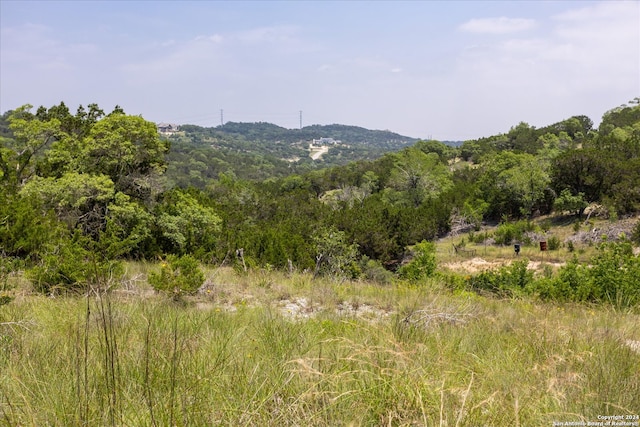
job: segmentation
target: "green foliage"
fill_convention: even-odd
[[[97,253],[85,246],[89,242],[77,233],[72,239],[66,238],[61,238],[56,241],[45,244],[38,261],[34,267],[27,271],[27,276],[32,282],[34,289],[38,292],[46,294],[68,291],[81,292],[92,286],[108,286],[111,279],[120,277],[123,271],[121,263],[97,258]]]
[[[136,198],[147,200],[155,189],[151,177],[161,174],[165,169],[164,156],[169,148],[167,142],[159,138],[155,124],[147,121],[141,117],[115,113],[107,116],[93,125],[89,134],[83,145],[83,150],[77,161],[77,168],[87,173],[104,174],[110,177],[117,190]]]
[[[167,293],[175,298],[179,298],[183,295],[188,294],[194,294],[201,287],[205,280],[204,274],[200,268],[197,260],[193,257],[189,255],[184,255],[179,257],[174,255],[168,255],[165,261],[161,263],[160,272],[151,272],[148,277],[148,281],[156,291]]]
[[[514,242],[521,241],[525,241],[525,233],[535,229],[535,225],[533,222],[524,220],[513,222],[502,222],[497,228],[494,233],[494,237],[496,244],[503,245],[509,245]]]
[[[511,296],[515,296],[524,294],[526,288],[533,282],[533,272],[527,269],[528,263],[527,259],[513,261],[510,265],[502,267],[498,271],[492,270],[482,272],[474,276],[470,276],[467,281],[469,289],[476,291],[486,291],[500,295]]]
[[[338,303],[314,298],[312,309],[293,322],[279,312],[277,299],[263,300],[265,288],[254,286],[244,276],[230,279],[226,289],[260,297],[236,311],[225,309],[227,302],[207,301],[215,308],[187,307],[152,298],[136,298],[113,294],[105,311],[101,305],[107,298],[23,298],[0,310],[0,323],[11,321],[25,325],[3,325],[0,340],[0,376],[3,426],[85,425],[196,426],[213,425],[283,426],[292,425],[392,425],[527,426],[552,425],[554,420],[587,421],[616,408],[640,408],[640,378],[637,374],[638,355],[619,339],[635,332],[636,313],[602,307],[533,303],[529,300],[491,301],[461,292],[457,295],[417,287],[321,286],[322,294],[338,292],[346,298],[338,315]],[[349,308],[364,300],[368,307],[390,307],[390,315],[354,316]],[[262,279],[284,286],[282,274],[260,272]],[[296,292],[299,277],[287,286],[292,302],[308,294]]]
[[[435,245],[431,242],[423,241],[416,244],[413,248],[414,255],[410,262],[401,267],[398,272],[399,276],[410,281],[417,282],[432,276],[436,270],[437,264],[435,252]]]
[[[575,258],[560,269],[554,277],[537,280],[529,286],[529,291],[545,299],[564,301],[571,301],[601,303],[606,303],[618,307],[631,307],[640,303],[640,258],[633,254],[632,246],[627,242],[616,243],[612,242],[598,245],[598,253],[590,260],[589,265],[582,264]]]
[[[584,193],[578,193],[577,195],[573,195],[569,189],[563,189],[558,197],[554,200],[554,210],[561,213],[567,211],[574,213],[578,216],[581,216],[588,204],[584,197]]]
[[[12,287],[9,283],[9,279],[12,274],[17,271],[20,265],[19,260],[7,257],[0,254],[0,306],[5,305],[11,302],[15,298],[9,292]]]
[[[373,160],[390,151],[398,151],[417,140],[387,131],[375,131],[353,126],[335,125],[322,126],[318,125],[304,127],[303,129],[287,129],[268,123],[242,123],[228,122],[212,129],[193,125],[181,125],[179,134],[169,137],[172,147],[168,160],[167,178],[173,185],[185,188],[191,186],[203,189],[210,179],[214,179],[222,173],[232,173],[240,179],[256,181],[302,173],[319,168],[346,164],[364,159]],[[345,144],[334,146],[319,160],[312,160],[309,156],[308,143],[317,138],[328,137],[341,141]]]
[[[108,204],[114,199],[114,184],[109,177],[102,175],[92,175],[69,172],[58,178],[47,178],[35,177],[25,184],[19,194],[28,197],[37,197],[45,210],[53,210],[59,219],[66,223],[71,230],[79,226],[88,235],[95,237],[104,229],[106,220],[105,215]]]
[[[437,153],[425,153],[417,148],[411,148],[394,155],[395,165],[390,174],[385,194],[390,203],[396,203],[411,206],[418,206],[427,199],[436,197],[451,188],[452,184],[449,169],[440,162]]]
[[[472,243],[478,244],[482,244],[488,239],[494,235],[488,231],[476,232],[472,230],[471,230],[468,235],[469,242]]]
[[[315,274],[323,276],[329,276],[337,278],[345,277],[350,278],[357,276],[357,269],[354,269],[354,265],[357,259],[358,251],[356,243],[348,243],[346,234],[342,231],[329,228],[321,231],[313,236],[313,241],[316,251],[316,259]]]
[[[561,245],[561,240],[556,236],[551,236],[551,237],[547,239],[548,246],[548,250],[554,251],[559,249]]]
[[[0,189],[0,254],[16,257],[27,258],[37,253],[48,242],[57,237],[64,229],[64,225],[58,222],[54,215],[49,212],[42,212],[40,201],[36,199],[17,195],[8,195]]]
[[[633,249],[631,244],[627,242],[615,243],[602,243],[598,249],[598,254],[591,260],[592,268],[588,270],[592,281],[593,291],[586,299],[590,299],[607,302],[619,307],[633,306],[640,303],[640,257],[633,254]]]
[[[538,295],[542,298],[547,300],[564,301],[574,300],[581,301],[586,300],[591,293],[591,287],[588,272],[579,262],[575,256],[572,260],[562,267],[555,277],[547,278],[542,278],[530,284],[528,291]]]
[[[531,154],[518,154],[508,151],[503,151],[487,159],[483,165],[483,173],[479,180],[479,187],[483,194],[483,199],[489,203],[488,213],[489,217],[498,218],[504,215],[511,217],[530,217],[535,211],[546,212],[550,210],[548,198],[550,197],[549,190],[550,179],[548,170],[548,166],[545,162]]]
[[[99,241],[99,246],[101,250],[108,258],[133,257],[139,257],[144,255],[145,247],[149,245],[152,237],[153,216],[137,201],[132,201],[130,197],[125,194],[119,192],[115,194],[113,202],[108,205],[108,212],[106,218],[106,225],[104,231],[100,236]]]
[[[418,141],[414,146],[419,149],[425,153],[433,153],[437,154],[440,160],[443,164],[447,164],[447,162],[455,156],[456,150],[450,146],[443,143],[439,141],[431,140],[426,141]]]
[[[220,229],[221,219],[212,208],[199,201],[196,194],[191,194],[185,191],[174,190],[165,194],[161,205],[157,207],[156,223],[164,243],[163,248],[166,252],[175,253],[192,253],[198,250],[206,252],[213,249],[215,235]]]
[[[478,231],[485,220],[529,218],[555,209],[581,213],[588,202],[599,202],[620,216],[640,210],[640,126],[635,105],[609,112],[600,129],[594,133],[590,119],[579,115],[538,130],[523,121],[506,133],[463,143],[459,150],[436,141],[416,142],[387,132],[371,132],[358,128],[338,125],[290,130],[264,123],[250,124],[229,123],[214,129],[188,125],[167,140],[159,136],[153,123],[125,114],[119,107],[107,116],[94,104],[72,115],[64,103],[32,113],[29,104],[0,117],[0,244],[4,254],[36,262],[47,282],[59,281],[45,252],[65,252],[52,249],[65,233],[79,231],[91,241],[80,246],[108,258],[151,258],[168,254],[188,255],[222,263],[241,247],[250,265],[280,268],[316,269],[317,273],[343,277],[370,276],[388,280],[381,266],[394,271],[410,246],[439,237],[455,226],[472,226]],[[502,223],[495,234],[497,244],[528,243],[526,232],[532,230],[531,222]],[[308,159],[308,140],[322,137],[338,138],[350,147],[332,147],[329,154],[318,161]],[[90,259],[88,255],[69,247],[67,259]],[[487,233],[473,233],[468,240],[477,244],[487,239]],[[362,161],[321,169],[322,166],[346,163],[360,152]],[[561,243],[552,237],[548,242],[551,251]],[[77,274],[71,281],[83,283],[88,280]],[[74,276],[72,265],[61,276]],[[166,157],[171,143],[173,151],[167,165]],[[160,180],[167,167],[172,176]],[[458,161],[460,155],[476,164]]]
[[[25,105],[13,111],[9,118],[10,128],[14,137],[10,147],[6,148],[2,147],[0,154],[0,165],[3,172],[2,179],[7,186],[15,190],[27,180],[36,173],[37,163],[42,160],[48,147],[60,136],[60,121],[55,118],[40,120],[30,112],[32,105]]]
[[[379,261],[373,260],[367,257],[368,256],[363,256],[359,264],[361,272],[361,277],[367,281],[383,285],[387,285],[392,283],[393,279],[393,273],[384,268],[384,267]]]
[[[628,105],[623,105],[607,111],[603,116],[600,125],[600,129],[604,130],[609,126],[616,128],[623,128],[640,122],[640,106],[637,102],[633,102]]]

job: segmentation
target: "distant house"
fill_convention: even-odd
[[[158,123],[157,126],[158,132],[162,134],[172,134],[179,131],[179,126],[175,124],[165,123]]]
[[[339,140],[335,140],[332,138],[324,138],[314,139],[313,138],[312,145],[317,146],[333,145],[337,145],[341,143],[341,141]]]

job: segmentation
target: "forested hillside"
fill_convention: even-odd
[[[479,229],[484,222],[514,224],[552,213],[580,217],[588,206],[598,205],[607,218],[618,218],[640,212],[640,106],[635,102],[606,112],[597,130],[590,119],[579,115],[539,129],[522,122],[500,135],[465,142],[458,148],[435,141],[418,141],[398,151],[382,153],[376,150],[396,150],[407,141],[391,133],[369,133],[349,126],[309,127],[293,132],[268,124],[251,125],[230,123],[214,130],[185,125],[183,133],[168,140],[159,135],[154,124],[118,109],[106,115],[97,105],[81,106],[74,115],[64,104],[33,111],[29,104],[3,116],[0,162],[0,240],[3,262],[23,262],[37,288],[47,292],[58,286],[82,286],[88,273],[81,267],[89,258],[105,269],[120,259],[147,259],[189,255],[208,263],[242,263],[243,267],[292,268],[355,278],[383,268],[411,278],[416,276],[400,266],[414,244],[429,252],[427,243],[456,229]],[[305,150],[296,141],[321,137],[339,138],[362,150],[369,146],[371,157],[324,169],[307,162],[294,166],[282,159],[293,156],[305,157]],[[508,245],[514,240],[505,237],[499,243]]]
[[[301,129],[287,129],[268,123],[239,123],[229,122],[214,128],[208,128],[192,125],[182,125],[179,132],[168,136],[173,147],[168,157],[167,177],[173,184],[183,187],[194,186],[203,189],[208,179],[217,178],[220,173],[231,174],[240,179],[259,180],[276,177],[339,165],[343,165],[356,160],[373,160],[390,151],[397,151],[417,141],[416,139],[403,136],[387,131],[376,131],[353,126],[335,125],[322,126],[318,125],[308,126]],[[310,146],[314,140],[320,140],[324,138],[338,142],[326,146],[326,152],[315,159],[311,158]]]

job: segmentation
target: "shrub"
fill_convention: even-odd
[[[578,262],[578,258],[574,256],[572,260],[562,267],[555,277],[547,277],[536,281],[528,287],[529,292],[536,294],[543,299],[547,300],[570,301],[568,300],[581,301],[588,300],[592,294],[590,278],[588,276],[588,270]]]
[[[561,244],[561,243],[560,239],[556,236],[551,236],[547,241],[549,251],[550,250],[557,250],[560,248]]]
[[[198,261],[193,257],[189,255],[178,257],[174,255],[168,255],[165,261],[161,263],[160,272],[150,272],[148,280],[156,291],[164,292],[172,295],[176,300],[185,294],[193,294],[201,287],[205,280],[204,274],[200,269]]]
[[[409,263],[402,266],[398,272],[401,277],[413,281],[418,281],[428,277],[432,276],[436,269],[437,265],[435,253],[435,245],[431,242],[423,241],[414,245],[414,258]]]
[[[121,276],[123,269],[122,264],[116,261],[96,259],[96,253],[83,247],[88,240],[76,234],[72,239],[62,238],[56,242],[45,245],[44,251],[37,265],[27,272],[27,277],[31,280],[36,291],[47,294],[59,291],[75,291],[82,292],[90,285],[97,285],[106,284],[112,276]]]
[[[595,299],[611,303],[616,306],[621,307],[631,306],[640,303],[640,257],[634,255],[632,245],[628,242],[611,242],[598,245],[598,254],[591,261],[592,267],[589,271],[593,285]]]
[[[358,253],[357,245],[354,243],[349,243],[346,234],[342,231],[331,228],[324,230],[313,236],[313,240],[316,251],[316,260],[315,275],[328,276],[338,278],[346,277],[351,278],[358,274],[358,269],[354,265],[356,261]]]
[[[468,236],[469,240],[470,243],[481,244],[483,243],[492,236],[492,234],[486,231],[480,232],[475,232],[471,231]]]
[[[541,279],[529,285],[528,290],[544,299],[567,301],[609,303],[617,307],[630,307],[640,303],[640,258],[633,254],[632,247],[628,242],[616,243],[602,243],[598,247],[598,254],[590,260],[590,266],[580,264],[576,257],[559,270],[558,274],[554,277]]]
[[[495,231],[494,237],[496,244],[505,245],[509,245],[515,241],[523,240],[524,236],[526,232],[535,230],[535,225],[529,221],[521,220],[523,221],[511,222],[504,222],[499,225]]]
[[[393,273],[385,269],[379,261],[370,259],[364,255],[359,263],[361,272],[361,276],[367,280],[373,282],[384,285],[391,284],[393,279]]]
[[[493,270],[482,272],[477,275],[469,277],[467,281],[470,288],[475,291],[487,291],[501,295],[512,296],[523,293],[533,280],[533,272],[527,269],[528,263],[527,259],[513,261],[510,266],[505,266],[496,271]]]

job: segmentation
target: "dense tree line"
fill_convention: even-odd
[[[477,226],[483,221],[529,218],[555,210],[581,215],[588,203],[602,203],[616,216],[640,211],[640,106],[632,103],[607,112],[598,129],[583,115],[538,130],[522,122],[505,134],[466,142],[457,148],[435,141],[420,141],[401,150],[339,166],[291,170],[289,164],[269,155],[259,157],[243,155],[241,145],[231,149],[233,139],[212,133],[208,145],[226,146],[228,150],[213,157],[206,147],[186,141],[161,138],[154,124],[117,108],[107,115],[96,105],[80,106],[73,115],[64,103],[50,108],[23,106],[0,117],[0,244],[3,257],[20,258],[43,271],[52,271],[65,263],[52,261],[62,254],[75,261],[91,256],[102,262],[127,258],[147,258],[189,254],[206,262],[237,262],[236,251],[241,248],[243,264],[328,271],[339,264],[341,273],[355,277],[373,264],[395,270],[411,246],[447,234],[454,216]],[[74,274],[58,271],[58,280]],[[240,130],[228,123],[226,131]],[[274,132],[273,126],[264,125],[265,131]],[[187,127],[186,133],[203,131]],[[242,177],[234,171],[245,169]]]

